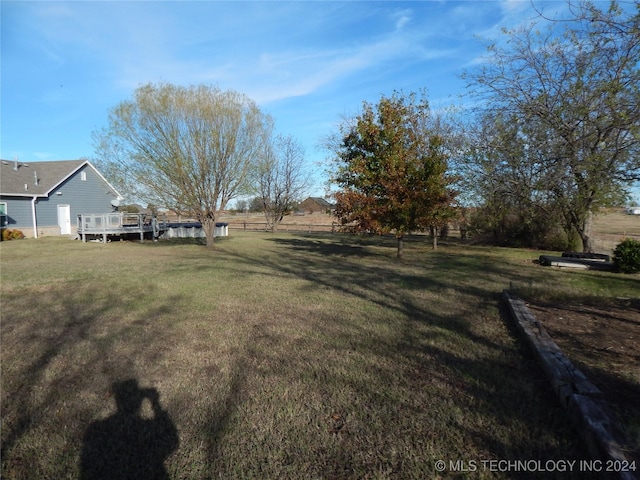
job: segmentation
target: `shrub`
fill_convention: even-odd
[[[19,230],[15,229],[6,229],[2,230],[2,241],[11,240],[24,239],[25,237],[23,233]]]
[[[640,272],[640,241],[629,238],[627,238],[617,245],[613,253],[613,261],[617,268],[624,273],[635,273]]]

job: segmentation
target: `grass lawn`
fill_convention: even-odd
[[[579,460],[589,458],[524,343],[501,315],[499,293],[511,283],[528,287],[529,293],[542,299],[582,296],[591,298],[638,297],[640,278],[603,272],[561,272],[531,263],[541,252],[444,244],[432,252],[426,239],[408,239],[403,262],[395,260],[395,239],[234,232],[211,250],[199,245],[174,243],[82,243],[54,237],[1,243],[2,479],[91,478],[96,465],[111,479],[128,469],[141,477],[184,479],[221,478],[419,479],[455,476],[448,462],[477,462],[472,478],[588,478],[584,472],[495,472],[482,468],[481,460]],[[447,462],[444,473],[435,469],[437,459]]]

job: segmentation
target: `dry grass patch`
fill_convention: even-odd
[[[117,386],[128,379],[136,380],[141,392],[156,392],[159,404],[175,428],[178,442],[164,456],[135,443],[130,449],[141,464],[160,463],[171,478],[426,478],[436,476],[435,460],[526,459],[582,459],[586,454],[529,353],[499,314],[499,294],[511,281],[543,284],[553,290],[594,288],[547,271],[531,263],[532,252],[446,245],[434,253],[423,241],[408,242],[405,262],[396,263],[394,239],[235,233],[211,251],[199,245],[164,243],[83,244],[55,238],[2,243],[2,478],[79,478],[82,452],[98,461],[91,426],[104,419],[117,419]],[[168,429],[145,422],[140,438],[171,436]],[[150,393],[142,401],[145,418],[154,417]],[[514,477],[513,473],[480,472],[479,478]],[[596,288],[606,296],[608,280],[603,278]],[[130,430],[138,424],[129,417],[121,422]],[[118,452],[116,439],[103,452]],[[134,468],[123,463],[112,468]]]
[[[640,216],[636,215],[629,215],[619,209],[611,209],[595,215],[593,222],[593,229],[597,234],[610,235],[618,235],[622,237],[625,235],[640,236]]]

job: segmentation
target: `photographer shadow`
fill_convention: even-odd
[[[162,409],[159,403],[159,394],[155,388],[140,389],[137,380],[130,379],[125,381],[113,383],[112,390],[117,406],[117,412],[106,419],[92,422],[85,432],[80,463],[80,480],[111,479],[131,479],[168,480],[169,476],[164,466],[164,462],[171,453],[178,448],[179,442],[177,431],[167,412]],[[143,416],[143,401],[149,400],[153,415]]]

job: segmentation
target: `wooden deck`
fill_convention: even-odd
[[[131,237],[139,236],[140,241],[144,240],[145,236],[149,237],[155,240],[166,228],[166,222],[146,214],[135,214],[131,213],[113,212],[115,213],[97,214],[84,214],[78,215],[77,233],[84,243],[88,240],[100,240],[105,243],[108,241],[109,237]]]
[[[151,215],[114,212],[105,214],[84,214],[78,215],[77,235],[84,242],[94,240],[106,243],[110,237],[128,238],[137,237],[143,242],[146,237],[155,241],[159,238],[198,238],[205,237],[201,224],[197,222],[168,222],[165,218],[159,219]],[[217,222],[215,228],[215,237],[228,236],[228,224],[223,222]]]

